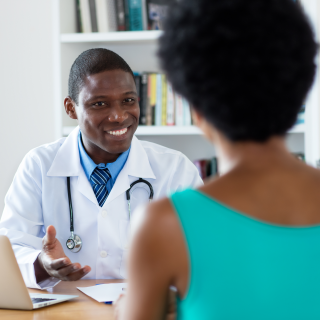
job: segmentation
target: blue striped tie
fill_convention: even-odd
[[[107,183],[108,181],[111,177],[110,173],[108,169],[99,169],[97,166],[96,168],[92,173],[90,179],[93,183],[93,190],[97,199],[99,206],[102,207],[106,200],[108,195]]]

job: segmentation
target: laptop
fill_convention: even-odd
[[[40,308],[62,302],[78,297],[74,295],[42,294],[29,294],[17,262],[9,239],[5,236],[0,236],[0,253],[1,257],[0,268],[0,308],[9,309],[31,310]]]

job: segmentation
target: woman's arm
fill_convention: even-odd
[[[128,287],[125,299],[119,302],[118,311],[118,320],[156,320],[165,319],[169,300],[169,286],[173,285],[176,286],[180,295],[184,295],[187,286],[188,278],[188,259],[183,237],[178,220],[169,200],[164,199],[159,201],[155,202],[139,212],[136,212],[136,217],[132,227],[132,242],[129,255],[128,272]]]

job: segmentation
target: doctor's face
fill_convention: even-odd
[[[90,156],[94,157],[94,153],[101,153],[105,152],[110,154],[110,160],[113,161],[123,152],[127,150],[130,146],[133,135],[137,128],[140,112],[135,82],[131,74],[122,70],[116,70],[106,71],[96,74],[88,76],[80,93],[78,106],[75,107],[75,111],[82,134],[83,143]]]

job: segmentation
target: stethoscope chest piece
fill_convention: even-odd
[[[82,246],[82,241],[80,237],[72,232],[71,231],[71,235],[68,239],[66,243],[67,248],[72,252],[76,253],[80,251]]]

